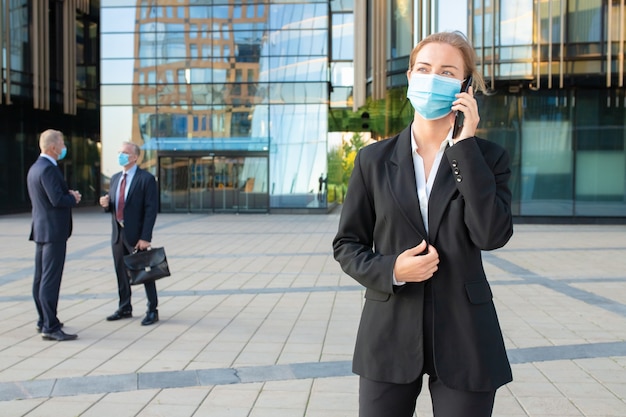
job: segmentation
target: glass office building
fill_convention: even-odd
[[[281,0],[79,0],[31,2],[24,0],[0,0],[1,95],[0,102],[0,213],[30,209],[25,183],[26,171],[38,154],[37,133],[52,126],[66,133],[70,153],[61,166],[71,186],[82,191],[86,205],[107,190],[109,176],[118,171],[117,152],[121,141],[130,140],[142,146],[142,165],[159,178],[161,212],[328,212],[327,198],[318,191],[329,182],[331,171],[340,183],[355,149],[341,153],[343,139],[361,135],[379,140],[399,132],[411,121],[412,109],[406,97],[406,71],[410,51],[421,38],[435,31],[461,29],[473,43],[489,91],[477,97],[482,114],[478,135],[505,145],[512,157],[513,208],[517,221],[626,222],[626,112],[625,65],[626,0],[469,0],[461,4],[455,0],[341,0],[319,1]]]
[[[143,166],[159,178],[160,208],[162,212],[273,212],[281,210],[326,210],[326,203],[316,198],[320,174],[326,172],[329,92],[329,1],[303,1],[151,0],[102,0],[101,5],[101,69],[103,174],[106,179],[120,169],[116,164],[116,153],[122,140],[132,140],[143,149]]]
[[[491,90],[494,94],[484,98],[483,106],[488,117],[484,129],[486,136],[506,145],[514,157],[515,176],[513,184],[517,202],[517,215],[529,216],[626,217],[626,107],[624,89],[624,34],[626,23],[623,1],[584,0],[574,2],[555,0],[548,2],[521,1],[482,3],[475,0],[470,20],[470,31]]]
[[[372,29],[363,39],[363,60],[355,62],[355,110],[372,112],[372,108],[388,108],[379,118],[388,121],[369,124],[381,127],[376,135],[383,138],[398,131],[398,115],[407,124],[410,120],[399,98],[406,89],[406,69],[411,48],[420,39],[434,31],[460,29],[467,34],[476,49],[481,70],[489,88],[486,94],[477,96],[481,117],[478,135],[501,144],[511,153],[513,174],[511,184],[514,195],[514,214],[518,221],[538,221],[623,222],[626,218],[626,100],[624,84],[625,52],[626,0],[539,1],[535,0],[469,0],[465,18],[455,20],[445,19],[459,7],[453,0],[427,1],[394,0],[390,3],[380,0],[357,2],[365,8],[364,13],[355,8],[355,28],[362,24]],[[414,41],[410,45],[401,40],[406,33],[412,34]]]
[[[98,40],[98,1],[80,0],[51,1],[0,0],[0,214],[30,210],[31,206],[27,193],[26,178],[28,170],[40,153],[38,142],[40,132],[50,128],[64,132],[68,155],[59,165],[70,187],[82,192],[84,204],[94,204],[100,192],[100,147],[98,67],[99,63]]]

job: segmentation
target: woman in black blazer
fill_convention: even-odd
[[[356,158],[333,247],[335,257],[344,271],[365,287],[365,303],[358,332],[352,370],[360,376],[359,405],[361,417],[412,417],[424,377],[428,373],[434,417],[484,417],[491,416],[496,389],[513,380],[490,289],[482,264],[481,251],[497,249],[506,244],[512,235],[511,194],[507,184],[510,176],[509,156],[503,147],[475,136],[479,115],[473,88],[484,89],[484,83],[476,68],[474,49],[460,32],[444,32],[428,36],[417,45],[410,56],[408,97],[415,109],[414,122],[399,134],[361,149]],[[463,112],[464,123],[457,137],[452,136],[456,112]],[[461,92],[471,76],[473,84]]]

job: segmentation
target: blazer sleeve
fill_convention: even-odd
[[[110,213],[115,217],[115,206],[116,198],[115,194],[117,190],[117,185],[120,174],[116,172],[111,178],[109,185],[109,193],[108,191],[109,199],[109,205],[103,208],[105,212]]]
[[[498,145],[479,138],[469,138],[461,141],[447,149],[445,153],[455,175],[457,188],[463,197],[465,204],[464,221],[469,233],[470,238],[475,245],[482,250],[491,250],[499,248],[505,245],[513,234],[513,225],[511,209],[512,194],[508,186],[508,181],[511,175],[510,164],[510,159],[507,151]]]
[[[156,220],[158,209],[158,188],[156,178],[152,175],[146,172],[145,171],[142,180],[144,188],[144,215],[140,235],[140,239],[148,242],[152,242],[152,236],[153,230]]]
[[[71,208],[77,205],[76,200],[69,192],[68,188],[58,168],[53,165],[49,165],[43,172],[40,178],[43,188],[51,205],[55,207]]]
[[[375,250],[374,239],[374,232],[376,225],[376,210],[370,177],[374,175],[364,162],[364,147],[356,156],[353,170],[344,202],[337,233],[333,241],[334,258],[338,261],[343,271],[367,288],[389,294],[394,293],[393,278],[393,268],[398,254],[385,255]]]

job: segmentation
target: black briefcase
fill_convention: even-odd
[[[164,248],[153,248],[143,251],[136,251],[128,255],[124,256],[124,262],[129,280],[131,285],[137,285],[156,280],[165,277],[170,276],[169,268]]]

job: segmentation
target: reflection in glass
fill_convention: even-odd
[[[133,70],[135,63],[135,59],[102,59],[100,62],[101,73],[100,78],[100,84],[131,84],[134,82],[133,77],[134,77]],[[144,82],[144,80],[140,80],[140,82]]]
[[[576,214],[586,216],[626,216],[626,202],[624,196],[626,189],[626,158],[624,158],[625,145],[624,141],[626,129],[623,122],[626,117],[626,108],[619,104],[624,102],[624,92],[615,92],[609,100],[599,90],[579,90],[577,94],[575,111],[576,129],[576,187],[575,191],[576,205]]]
[[[160,206],[162,211],[171,212],[189,212],[189,164],[188,158],[163,157],[160,160],[159,184],[160,190]]]
[[[133,33],[135,29],[136,8],[132,7],[109,8],[105,7],[100,10],[100,21],[101,27],[105,29],[107,33]]]
[[[413,32],[413,2],[409,0],[392,0],[392,5],[393,15],[390,21],[391,28],[390,29],[388,45],[388,58],[392,59],[404,56],[408,56],[413,48],[412,36],[406,36]],[[333,31],[336,29],[333,25]]]
[[[103,33],[101,36],[101,59],[114,58],[134,58],[135,56],[133,47],[135,37],[134,33],[118,34]]]
[[[142,166],[162,175],[162,211],[191,210],[269,210],[271,194],[271,207],[305,207],[318,203],[314,194],[320,172],[326,172],[326,144],[328,100],[328,4],[299,2],[260,3],[219,1],[198,1],[160,2],[150,0],[133,3],[134,7],[104,10],[102,33],[103,85],[103,107],[131,109],[132,126],[124,134],[102,137],[105,142],[130,138],[145,150]],[[341,28],[337,52],[350,60],[352,52],[352,15],[344,15],[336,25]],[[343,0],[341,8],[352,8],[352,2]],[[103,2],[105,9],[113,3]]]
[[[568,42],[574,43],[585,42],[599,42],[603,40],[602,29],[603,5],[604,1],[600,0],[585,0],[578,2],[569,2],[567,17],[568,21],[568,31],[567,36]]]
[[[499,2],[500,14],[498,23],[500,27],[499,34],[499,39],[496,39],[496,45],[505,46],[530,45],[533,43],[533,0],[525,0],[527,1]],[[492,18],[493,9],[483,11]],[[480,43],[483,36],[474,38],[474,42]],[[479,7],[481,2],[475,0],[475,4]],[[480,19],[476,16],[475,21],[477,24]],[[553,10],[558,10],[555,5]],[[491,28],[491,22],[487,25]],[[484,38],[492,38],[485,35]]]
[[[332,15],[333,25],[332,48],[332,60],[353,60],[354,56],[354,35],[353,14],[349,13],[337,13]]]
[[[352,11],[354,7],[354,0],[332,0],[330,1],[331,9],[333,12],[344,11]]]
[[[331,65],[331,82],[334,87],[339,86],[352,87],[354,82],[354,70],[352,62],[333,62]]]
[[[558,96],[548,91],[543,91],[525,97],[526,104],[522,129],[522,141],[521,194],[520,199],[522,215],[573,215],[573,156],[571,138],[571,123],[568,108],[557,105]]]
[[[200,157],[161,157],[159,162],[160,198],[161,210],[168,212],[202,212],[206,211],[227,212],[266,212],[268,208],[267,187],[267,157],[245,157],[204,156]]]

